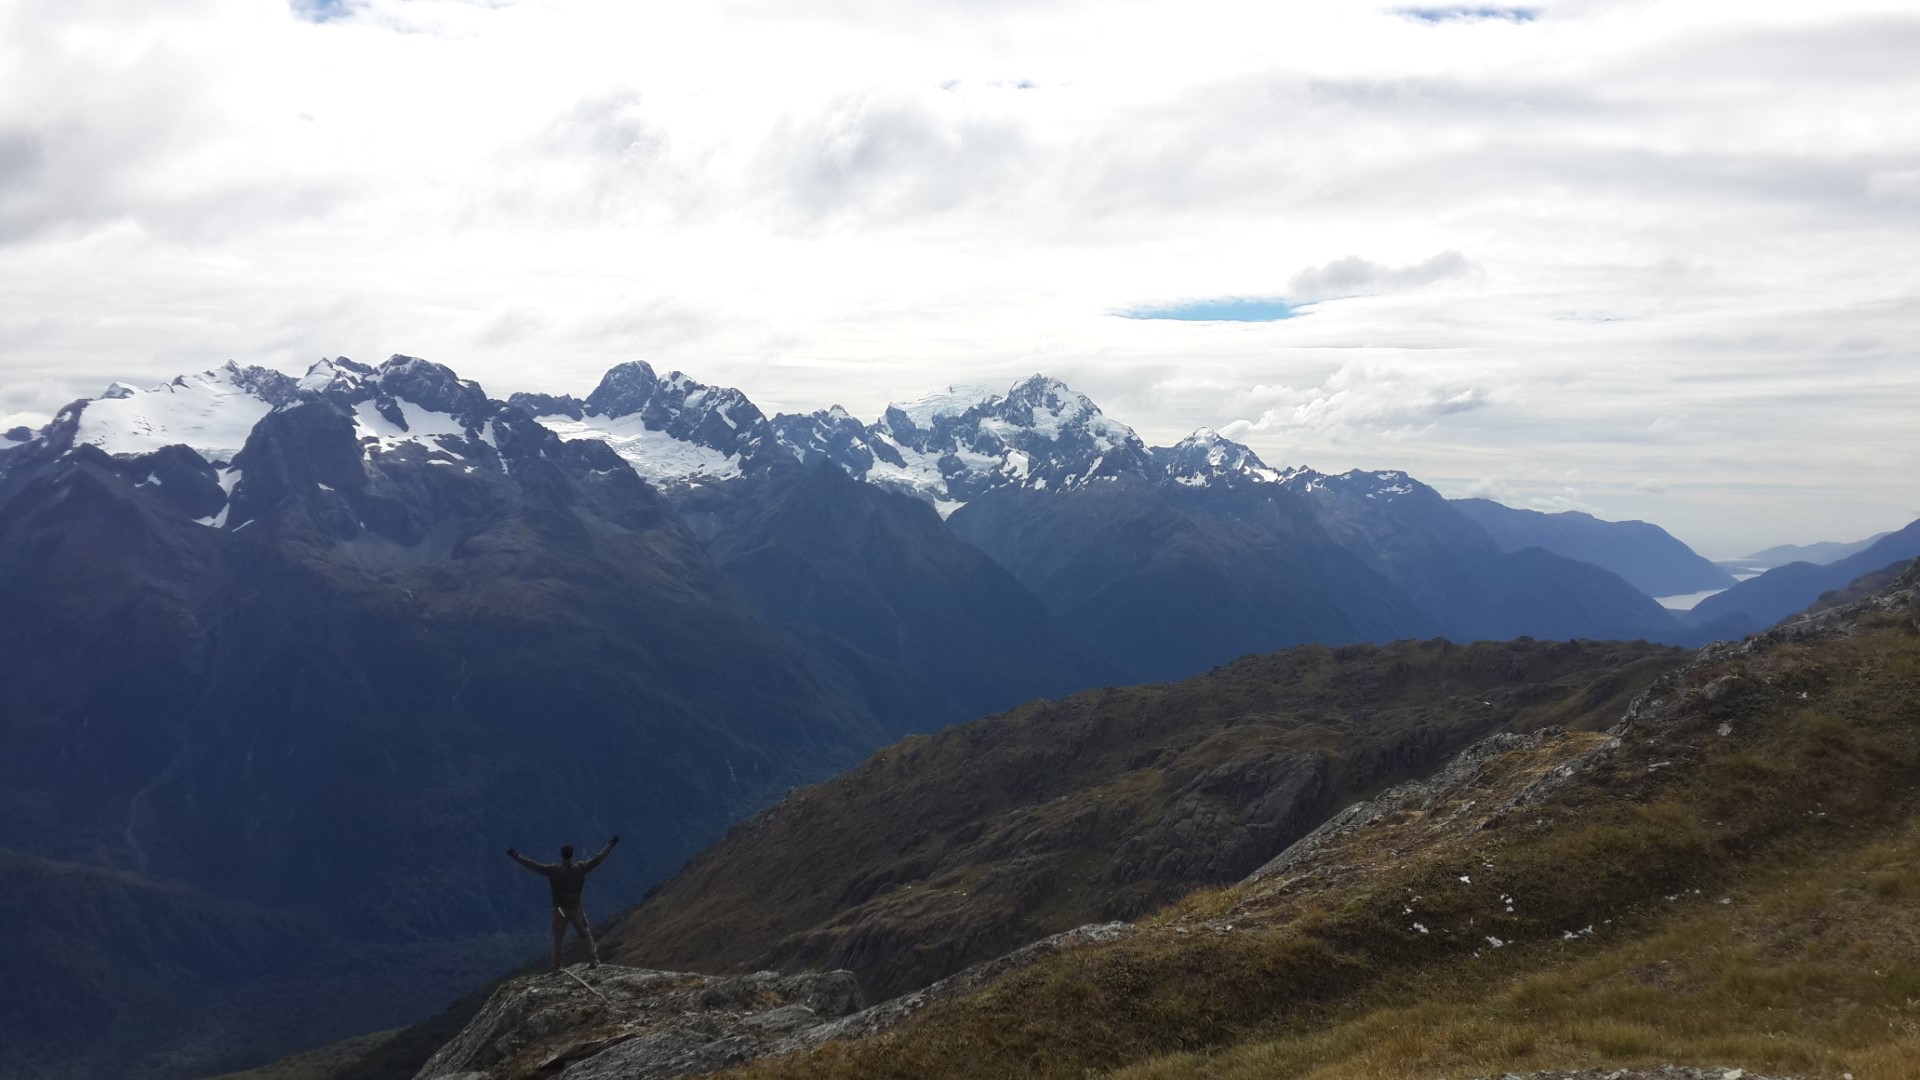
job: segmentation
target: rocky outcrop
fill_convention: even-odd
[[[1549,727],[1527,734],[1497,733],[1467,748],[1431,776],[1395,786],[1379,796],[1349,806],[1247,876],[1245,883],[1251,886],[1319,863],[1323,851],[1382,821],[1402,815],[1427,813],[1455,800],[1479,784],[1486,772],[1510,755],[1565,743],[1572,755],[1496,805],[1481,807],[1481,812],[1490,816],[1511,808],[1536,802],[1548,791],[1574,777],[1589,760],[1618,746],[1617,737],[1590,746],[1591,736],[1570,738],[1562,728]],[[1468,801],[1462,809],[1472,808],[1475,802]]]
[[[911,993],[861,1010],[858,987],[850,971],[783,975],[767,972],[728,977],[605,966],[512,980],[497,990],[478,1015],[418,1073],[415,1080],[527,1080],[550,1077],[562,1080],[652,1080],[705,1074],[761,1057],[808,1049],[834,1039],[861,1038],[884,1032],[933,1002],[969,993],[997,978],[1066,949],[1115,941],[1133,932],[1129,923],[1090,925],[1046,938]]]
[[[416,1080],[497,1080],[557,1076],[572,1080],[639,1080],[706,1073],[752,1059],[783,1045],[787,1037],[852,1013],[861,1003],[851,972],[782,976],[767,972],[727,978],[602,965],[514,980],[503,985],[468,1026],[429,1060]]]

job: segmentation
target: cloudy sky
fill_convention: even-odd
[[[533,388],[584,393],[611,363],[635,358],[743,389],[769,412],[842,404],[861,416],[946,383],[1001,385],[1037,370],[1063,378],[1156,444],[1209,425],[1253,445],[1272,465],[1404,468],[1448,493],[1657,521],[1715,557],[1785,541],[1857,538],[1920,517],[1920,14],[1911,0],[1802,3],[1545,0],[1526,7],[1042,0],[738,0],[679,4],[565,0],[0,0],[0,418],[38,419],[117,378],[147,384],[233,359],[297,370],[324,354],[374,361],[399,351],[446,362],[498,395]]]

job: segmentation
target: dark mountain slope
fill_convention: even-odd
[[[1579,726],[1612,720],[1630,695],[1683,658],[1678,651],[1642,645],[1517,643],[1456,646],[1438,642],[1300,649],[1240,661],[1188,682],[1079,694],[895,745],[828,784],[796,792],[778,807],[741,825],[620,920],[608,940],[620,962],[675,969],[852,967],[871,992],[888,995],[916,988],[978,960],[1086,921],[1138,915],[1200,884],[1236,881],[1356,795],[1420,773],[1486,733],[1554,722]]]
[[[1137,679],[1181,678],[1242,655],[1308,642],[1383,640],[1432,632],[1437,625],[1404,600],[1390,584],[1328,541],[1305,515],[1287,512],[1291,496],[1275,491],[1264,515],[1248,511],[1251,499],[1217,494],[1240,515],[1192,513],[1187,504],[1199,497],[1122,479],[1063,492],[1005,488],[982,495],[948,519],[953,531],[991,555],[1045,602],[1062,621]]]
[[[896,679],[923,683],[934,696],[921,731],[1043,697],[1122,680],[1119,667],[1098,661],[1051,616],[1045,606],[985,554],[953,535],[925,502],[859,482],[826,462],[807,467],[789,464],[722,485],[705,485],[675,495],[675,505],[704,539],[708,552],[773,622],[822,635],[850,666],[879,664]]]
[[[1432,490],[1398,473],[1327,475],[1299,472],[1279,481],[1263,479],[1260,473],[1213,475],[1196,484],[1121,477],[1064,491],[1003,487],[984,492],[952,515],[948,526],[1003,564],[1067,624],[1141,678],[1183,677],[1239,655],[1307,642],[1382,641],[1437,633],[1459,640],[1518,637],[1677,640],[1687,633],[1664,609],[1610,572],[1536,549],[1505,554],[1483,530]]]
[[[373,946],[350,942],[323,925],[129,873],[0,852],[0,926],[0,967],[14,982],[14,992],[0,996],[0,1074],[10,1078],[196,1076],[235,1047],[276,1048],[343,1036],[427,1014],[448,988],[485,981],[534,947],[526,936],[467,939],[455,947],[430,942]]]
[[[1512,552],[1534,547],[1609,570],[1649,597],[1669,596],[1729,587],[1736,582],[1730,573],[1702,557],[1661,528],[1643,521],[1605,521],[1581,512],[1548,513],[1508,507],[1489,499],[1451,499],[1453,505],[1490,533],[1503,551]]]
[[[1845,588],[1858,577],[1920,555],[1920,521],[1916,521],[1899,530],[1885,535],[1863,550],[1829,564],[1793,563],[1767,571],[1706,599],[1688,613],[1688,621],[1699,626],[1733,617],[1749,620],[1756,628],[1769,626],[1811,605],[1826,591]]]
[[[507,843],[540,852],[622,831],[642,837],[596,874],[594,894],[603,912],[629,898],[777,791],[827,774],[925,718],[906,709],[881,716],[845,670],[758,615],[661,498],[599,442],[564,443],[522,415],[448,389],[442,404],[472,415],[433,411],[386,374],[434,375],[412,363],[362,369],[265,416],[228,469],[215,469],[186,448],[115,459],[88,445],[9,462],[0,529],[0,845],[31,855],[115,870],[293,919],[334,958],[411,942],[440,943],[541,926],[543,887],[502,857]],[[103,984],[125,992],[124,1009],[164,1013],[132,977],[140,958],[109,952]],[[305,1029],[260,1026],[285,1042],[340,1035],[339,1013],[313,1013]],[[364,1002],[351,979],[406,981],[406,965],[371,965],[332,984],[343,1001]],[[359,1023],[392,1023],[427,1005],[415,984],[378,999],[408,1006]],[[131,1060],[153,1029],[127,1026],[98,1044]],[[11,929],[45,939],[65,915],[50,910]],[[73,1044],[35,1042],[53,1060],[76,1053]],[[0,1040],[23,1046],[30,1033],[8,1029]]]
[[[827,667],[780,637],[746,608],[658,496],[598,444],[563,444],[527,421],[494,424],[499,463],[490,469],[431,468],[408,446],[366,464],[343,414],[320,401],[270,414],[234,463],[243,473],[223,532],[165,513],[89,453],[65,460],[6,508],[0,598],[39,618],[9,623],[0,693],[14,718],[0,734],[14,797],[44,800],[61,821],[93,821],[85,836],[104,858],[259,903],[335,911],[369,930],[444,933],[488,931],[507,920],[495,901],[518,893],[512,867],[487,858],[499,837],[640,825],[654,831],[652,850],[607,868],[609,891],[633,888],[766,792],[831,767],[887,731]],[[16,847],[70,849],[76,837],[9,835]],[[103,656],[115,657],[111,679],[95,686],[87,672]],[[61,760],[102,762],[76,778]]]
[[[1322,529],[1335,541],[1402,588],[1451,638],[1502,640],[1515,637],[1681,640],[1683,627],[1665,609],[1611,572],[1536,548],[1509,553],[1502,551],[1489,533],[1434,490],[1400,472],[1355,472],[1334,476],[1307,473],[1287,482],[1304,493]]]

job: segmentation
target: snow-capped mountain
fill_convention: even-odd
[[[182,444],[205,460],[195,469],[174,468],[174,498],[212,509],[194,519],[213,528],[242,528],[252,517],[229,515],[232,504],[243,501],[249,464],[246,448],[258,426],[271,415],[310,401],[327,401],[342,414],[360,451],[359,466],[314,482],[326,491],[365,486],[377,460],[392,455],[467,471],[502,469],[493,423],[503,409],[473,382],[461,379],[446,366],[398,354],[376,368],[343,358],[317,362],[299,379],[272,370],[233,364],[145,389],[117,382],[98,398],[75,401],[0,464],[0,479],[19,464],[57,457],[87,445],[121,460],[147,459],[179,465],[175,458],[158,452]],[[152,471],[142,482],[166,485],[165,474]],[[191,492],[181,485],[201,473]],[[219,489],[217,498],[206,490],[207,483]]]
[[[219,368],[178,378],[157,387],[141,388],[117,381],[97,398],[78,401],[59,412],[50,427],[65,429],[61,437],[71,436],[67,445],[93,445],[112,455],[145,454],[173,444],[186,444],[210,461],[228,461],[241,449],[254,424],[273,408],[296,397],[298,381],[282,373],[259,367],[242,367],[231,361]]]
[[[1434,489],[1411,478],[1407,473],[1396,470],[1369,470],[1355,469],[1341,474],[1326,474],[1307,468],[1296,468],[1286,472],[1280,479],[1287,488],[1301,494],[1373,500],[1386,504],[1408,497],[1443,498]]]
[[[1482,563],[1501,552],[1489,533],[1426,485],[1396,470],[1355,470],[1333,475],[1297,465],[1271,466],[1249,447],[1205,428],[1168,447],[1147,448],[1133,430],[1057,379],[1035,374],[1001,391],[959,386],[888,406],[877,421],[867,424],[840,407],[770,418],[743,393],[635,361],[616,365],[586,397],[522,392],[502,403],[438,363],[397,355],[375,369],[343,358],[317,363],[301,378],[233,364],[145,391],[117,384],[99,399],[75,403],[26,444],[0,447],[0,486],[17,464],[85,444],[123,457],[182,442],[213,463],[218,496],[182,492],[183,505],[222,504],[197,518],[209,526],[239,528],[247,521],[224,508],[229,499],[248,502],[243,447],[253,426],[273,412],[315,397],[332,402],[349,418],[367,473],[381,455],[403,455],[469,472],[512,468],[499,454],[498,424],[510,419],[527,438],[598,443],[676,502],[704,542],[720,541],[720,550],[777,542],[753,531],[772,526],[757,510],[770,497],[763,485],[741,483],[827,462],[867,485],[916,498],[946,519],[992,495],[997,505],[958,531],[1011,569],[1058,562],[1006,516],[1010,492],[1039,496],[1015,515],[1031,517],[1060,495],[1110,488],[1135,494],[1103,501],[1114,513],[1143,514],[1152,491],[1178,501],[1177,511],[1285,534],[1292,544],[1333,543],[1415,594],[1442,630],[1483,591],[1456,596],[1435,584],[1459,577],[1442,571],[1448,561]],[[1492,617],[1458,626],[1477,635],[1505,632],[1511,625]],[[1650,636],[1664,632],[1651,617],[1641,629]],[[1144,556],[1113,554],[1118,567]],[[1631,629],[1636,614],[1608,624]]]
[[[1211,428],[1202,428],[1173,446],[1151,448],[1150,453],[1164,480],[1184,486],[1197,488],[1224,482],[1282,483],[1298,471],[1285,473],[1267,466],[1251,448],[1221,436]]]
[[[1131,428],[1105,415],[1090,399],[1055,379],[1036,374],[1013,385],[1005,394],[957,385],[915,400],[888,405],[880,420],[866,426],[839,406],[806,414],[778,414],[771,424],[779,445],[806,464],[828,459],[854,477],[931,502],[944,518],[988,492],[1001,490],[1070,491],[1103,479],[1127,477],[1189,489],[1277,485],[1303,496],[1325,494],[1389,502],[1425,488],[1402,472],[1355,470],[1337,476],[1302,467],[1274,468],[1249,447],[1205,427],[1170,447],[1146,447]]]
[[[1037,374],[1018,382],[1002,395],[971,387],[953,387],[922,398],[889,405],[880,420],[857,433],[839,408],[803,415],[783,414],[774,421],[783,446],[801,460],[830,459],[856,477],[931,501],[944,518],[987,491],[1008,488],[1063,491],[1119,475],[1150,475],[1153,460],[1133,429],[1104,415],[1092,401],[1059,381]]]
[[[665,485],[721,480],[764,469],[785,457],[764,414],[737,389],[707,386],[676,371],[661,379],[644,361],[616,365],[584,401],[568,395],[516,394],[506,403],[489,398],[480,385],[435,362],[397,355],[375,368],[343,357],[319,361],[298,378],[269,369],[232,363],[147,389],[116,382],[98,397],[71,403],[40,430],[15,429],[0,461],[61,452],[90,444],[117,458],[144,454],[182,443],[222,470],[222,484],[230,489],[238,478],[224,476],[254,428],[268,413],[309,397],[325,398],[349,414],[367,454],[393,453],[409,443],[448,464],[479,467],[487,462],[475,444],[492,445],[490,422],[510,408],[519,409],[562,438],[603,440],[644,478]]]
[[[645,477],[660,483],[699,483],[725,480],[767,468],[782,454],[767,418],[739,389],[705,385],[676,370],[661,379],[645,361],[633,361],[612,367],[585,400],[544,394],[514,394],[508,403],[525,408],[541,423],[565,439],[601,439]]]
[[[771,427],[780,446],[804,465],[812,466],[821,461],[831,461],[850,475],[864,479],[869,475],[875,460],[867,426],[837,404],[827,409],[804,414],[782,413],[772,418]]]
[[[704,384],[676,370],[662,377],[643,360],[615,365],[587,397],[519,392],[502,404],[443,365],[398,354],[376,368],[342,358],[318,361],[302,377],[235,363],[146,389],[117,382],[99,397],[70,404],[41,432],[12,432],[15,441],[60,450],[91,444],[116,457],[141,454],[183,443],[222,471],[222,485],[230,491],[239,478],[226,475],[254,426],[270,412],[312,395],[325,398],[350,414],[367,454],[396,452],[409,443],[449,464],[484,466],[491,419],[513,407],[565,440],[602,440],[641,475],[659,485],[711,484],[765,471],[790,458],[809,465],[826,459],[858,479],[927,501],[945,517],[986,492],[1001,489],[1066,491],[1122,475],[1195,489],[1224,484],[1281,484],[1302,493],[1365,488],[1368,498],[1390,499],[1407,491],[1405,474],[1352,472],[1335,478],[1305,468],[1275,469],[1244,445],[1204,428],[1171,447],[1147,448],[1131,428],[1105,415],[1091,400],[1058,380],[1034,374],[1003,392],[960,386],[888,406],[878,421],[866,424],[840,407],[769,418],[739,389]]]

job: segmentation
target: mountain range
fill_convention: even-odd
[[[861,423],[840,409],[768,418],[743,394],[635,363],[615,366],[587,396],[517,394],[502,402],[440,364],[399,355],[376,367],[334,358],[297,377],[236,363],[147,390],[119,384],[0,445],[0,863],[22,878],[65,880],[99,916],[85,947],[94,960],[51,973],[47,998],[112,1003],[123,1015],[170,1016],[179,999],[245,1004],[254,977],[300,977],[291,957],[415,954],[415,971],[539,921],[537,891],[498,852],[510,843],[534,851],[622,830],[647,836],[596,877],[597,896],[624,905],[744,815],[900,736],[1089,687],[1190,676],[1251,652],[1416,637],[1690,639],[1692,632],[1614,571],[1534,545],[1514,550],[1431,488],[1400,472],[1281,470],[1212,431],[1154,448],[1064,384],[1035,375],[1001,394],[951,390]],[[392,966],[330,984],[352,1013],[319,1009],[274,1038],[300,1042],[362,1029],[369,1012],[398,1021],[434,1004]],[[233,1050],[235,1034],[203,1019],[126,1027],[92,1041],[93,1053],[145,1062],[126,1075],[170,1076],[188,1045]],[[19,1061],[98,1071],[69,1052],[86,1015],[0,1015],[0,1038]],[[74,931],[73,913],[26,905],[12,924],[34,949]],[[206,925],[257,924],[211,966],[197,950]],[[128,941],[114,921],[131,903],[173,929]]]

